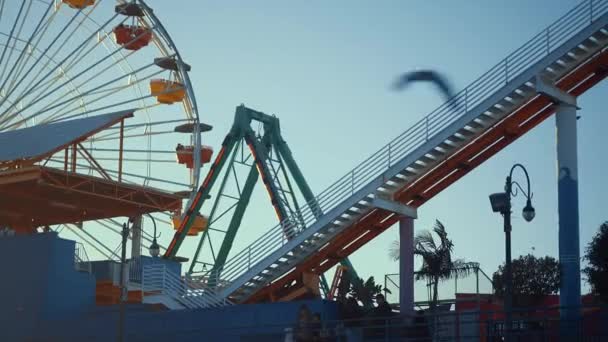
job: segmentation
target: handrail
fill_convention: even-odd
[[[77,241],[75,245],[74,258],[74,266],[76,270],[85,272],[92,273],[92,265],[89,258],[85,248],[83,244]]]
[[[232,282],[268,255],[268,251],[278,250],[295,236],[286,237],[284,233],[292,231],[298,234],[311,226],[318,219],[314,210],[320,207],[322,212],[327,213],[361,189],[381,173],[395,165],[399,161],[424,144],[447,127],[468,113],[472,109],[497,92],[523,72],[554,51],[583,28],[592,23],[608,11],[608,0],[586,0],[575,7],[486,72],[464,89],[384,146],[316,196],[315,200],[301,206],[301,210],[298,214],[301,220],[292,215],[265,233],[230,259],[223,265],[221,277],[223,282]],[[284,230],[285,226],[297,229]]]
[[[163,294],[168,296],[174,300],[189,308],[199,308],[224,306],[230,304],[227,299],[218,297],[213,291],[200,282],[194,284],[190,281],[181,277],[167,268],[164,264],[143,265],[141,281],[141,288],[144,295],[148,294]]]

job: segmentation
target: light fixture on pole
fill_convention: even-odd
[[[530,182],[528,173],[524,166],[520,164],[515,164],[511,169],[508,177],[506,178],[505,191],[500,193],[491,194],[489,197],[493,211],[499,213],[503,216],[505,237],[505,252],[506,256],[505,267],[505,293],[504,300],[505,322],[505,341],[511,342],[512,318],[512,279],[511,256],[511,197],[517,196],[519,189],[526,197],[526,204],[522,212],[523,218],[528,222],[532,221],[535,216],[535,210],[531,204],[532,194],[530,188]],[[511,181],[513,173],[516,168],[521,168],[526,177],[527,185],[527,191],[524,190],[519,183]],[[512,185],[516,186],[515,190]]]
[[[148,215],[152,221],[154,228],[153,236],[153,240],[149,248],[149,252],[152,257],[158,257],[160,253],[160,247],[157,242],[157,237],[161,237],[160,236],[160,234],[157,236],[157,228],[155,220],[153,216],[149,214]]]

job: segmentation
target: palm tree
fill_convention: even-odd
[[[421,267],[415,274],[416,280],[426,279],[428,283],[433,285],[433,294],[431,304],[432,310],[436,306],[438,299],[438,285],[439,281],[446,280],[456,276],[467,276],[476,270],[480,264],[473,262],[466,262],[462,259],[452,260],[453,242],[447,238],[447,233],[444,225],[438,219],[433,227],[433,231],[439,238],[439,243],[436,243],[432,233],[428,231],[423,231],[417,234],[414,240],[414,255],[421,256],[423,262]],[[399,241],[394,241],[389,251],[390,257],[395,260],[399,260]]]
[[[373,303],[375,296],[384,292],[391,293],[389,289],[383,288],[382,284],[377,284],[373,276],[371,276],[365,281],[361,278],[357,278],[353,280],[350,291],[350,295],[362,303],[365,307],[373,307]]]

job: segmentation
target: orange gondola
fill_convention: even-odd
[[[91,6],[95,4],[95,0],[62,0],[62,2],[66,4],[70,7],[76,9],[83,9],[89,6]]]
[[[208,221],[208,217],[198,214],[194,217],[194,221],[191,226],[187,234],[189,236],[196,236],[207,228]],[[172,215],[173,226],[175,230],[179,229],[181,222],[181,218],[179,214]]]
[[[156,97],[159,103],[167,104],[171,104],[182,101],[186,95],[186,91],[184,87],[181,83],[173,81],[161,79],[153,79],[150,83],[151,94]]]
[[[113,30],[116,39],[116,43],[122,46],[128,50],[138,50],[148,45],[152,38],[152,31],[147,28],[139,26],[130,26],[121,24],[116,27]]]
[[[187,168],[192,169],[194,162],[193,154],[194,146],[184,146],[179,143],[176,149],[177,159],[179,164],[185,164]],[[209,146],[202,145],[200,153],[201,153],[200,157],[200,161],[201,165],[208,163],[211,159],[213,152],[213,148]]]

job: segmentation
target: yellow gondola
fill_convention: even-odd
[[[206,229],[208,222],[208,218],[205,216],[199,214],[195,217],[194,221],[187,234],[189,236],[195,236]],[[175,230],[179,229],[181,222],[181,215],[175,213],[172,217],[173,226]]]
[[[182,101],[186,97],[186,92],[185,87],[181,83],[173,81],[162,79],[153,79],[150,83],[151,94],[156,97],[159,103],[167,104],[171,104]]]

